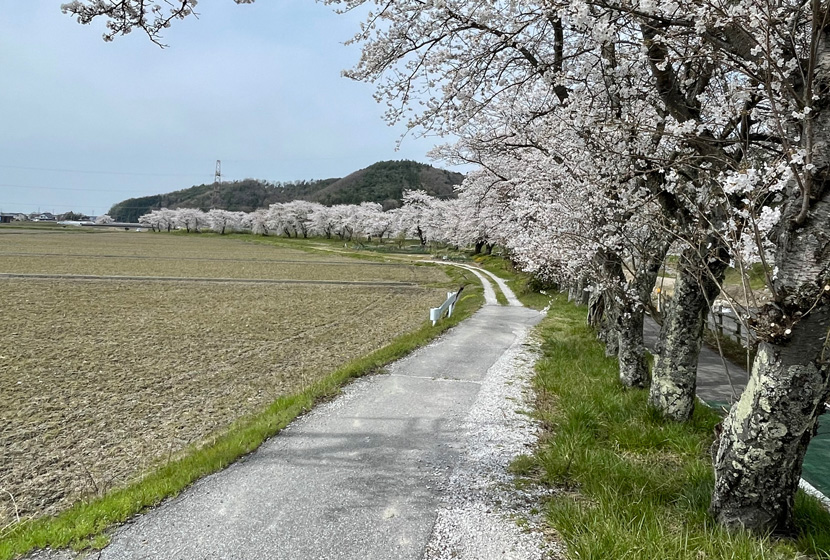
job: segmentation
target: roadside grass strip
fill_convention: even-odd
[[[544,508],[548,524],[566,541],[569,557],[582,560],[635,559],[639,560],[766,559],[817,557],[830,559],[830,514],[814,499],[799,491],[795,513],[797,534],[790,537],[769,536],[761,539],[744,532],[729,532],[717,525],[707,512],[713,487],[713,474],[709,452],[719,415],[704,405],[697,405],[691,423],[681,424],[663,420],[646,407],[646,390],[625,390],[619,383],[617,360],[605,357],[603,347],[585,324],[585,309],[568,303],[558,295],[541,327],[543,357],[537,363],[536,387],[538,414],[547,430],[534,457],[519,458],[512,466],[517,473],[557,489]]]
[[[456,306],[453,316],[442,320],[434,327],[426,320],[418,330],[402,336],[371,354],[353,361],[297,394],[281,397],[261,412],[237,420],[230,427],[197,445],[191,446],[163,465],[156,468],[134,483],[107,493],[103,496],[82,501],[57,516],[24,520],[4,529],[0,526],[0,560],[8,560],[37,549],[71,549],[103,548],[109,541],[110,530],[142,511],[178,494],[198,479],[226,467],[241,457],[257,449],[265,440],[274,435],[300,415],[308,411],[317,403],[335,397],[343,385],[353,378],[380,372],[384,366],[410,353],[470,316],[483,304],[482,290],[477,284],[467,288]]]

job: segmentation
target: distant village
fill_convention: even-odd
[[[90,216],[73,212],[69,212],[57,215],[47,212],[34,212],[29,214],[21,213],[0,213],[0,223],[10,223],[16,221],[50,222],[67,221],[82,221],[95,222],[97,216]]]
[[[0,224],[7,224],[23,222],[34,222],[49,223],[66,226],[88,226],[131,229],[135,228],[140,231],[139,224],[116,222],[109,215],[91,216],[70,211],[62,214],[55,214],[48,212],[34,212],[29,214],[23,213],[6,213],[0,212]]]

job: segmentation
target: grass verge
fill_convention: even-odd
[[[398,338],[390,344],[362,358],[353,361],[298,394],[281,397],[260,413],[239,419],[226,430],[200,445],[191,446],[176,458],[157,468],[133,484],[110,492],[103,496],[78,503],[58,516],[23,521],[0,533],[0,560],[8,560],[37,549],[70,547],[77,550],[104,547],[108,541],[107,530],[165,499],[176,495],[200,478],[220,470],[259,447],[265,440],[278,432],[298,416],[308,411],[318,402],[334,397],[348,380],[378,371],[384,366],[422,346],[471,315],[483,304],[482,289],[473,283],[459,301],[451,318],[445,318],[434,327],[427,321],[417,330]],[[454,279],[462,280],[464,275],[460,274]]]
[[[537,364],[536,385],[539,415],[549,432],[534,456],[518,459],[513,468],[520,474],[561,489],[546,505],[546,520],[566,541],[569,558],[590,559],[684,560],[717,559],[762,559],[799,558],[802,553],[830,559],[830,515],[812,499],[800,493],[796,506],[796,518],[800,533],[796,539],[758,538],[744,532],[729,532],[717,526],[707,512],[713,485],[713,475],[708,451],[719,416],[706,406],[697,406],[691,423],[681,424],[665,421],[646,407],[646,391],[624,389],[618,382],[617,360],[605,357],[604,350],[584,322],[585,309],[570,305],[561,296],[557,296],[541,328],[543,356]]]

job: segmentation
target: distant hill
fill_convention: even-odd
[[[455,197],[453,188],[462,182],[463,174],[439,169],[426,164],[405,160],[379,162],[342,178],[282,183],[273,183],[251,179],[218,184],[218,207],[228,210],[249,212],[277,202],[287,202],[293,200],[307,200],[328,205],[341,204],[355,204],[366,201],[381,203],[387,209],[399,206],[403,191],[421,189],[434,196],[445,198]],[[134,222],[142,215],[159,208],[199,208],[206,210],[213,206],[214,184],[204,184],[164,194],[128,199],[113,205],[108,214],[117,221]]]

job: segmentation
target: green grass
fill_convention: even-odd
[[[424,345],[446,330],[470,316],[483,304],[482,289],[475,283],[465,290],[451,318],[445,318],[434,327],[427,321],[417,330],[399,338],[390,344],[337,370],[300,393],[280,398],[260,413],[239,419],[226,430],[201,445],[188,448],[177,458],[159,467],[131,485],[112,491],[101,497],[78,503],[58,516],[24,521],[0,533],[0,560],[8,560],[36,549],[49,548],[101,548],[108,543],[107,531],[147,508],[158,504],[165,499],[176,495],[201,477],[225,468],[239,458],[253,451],[298,416],[308,411],[318,402],[335,397],[342,385],[354,378],[379,371],[382,367]],[[447,270],[458,283],[468,278],[463,271]]]
[[[755,263],[745,270],[749,288],[753,290],[759,290],[766,287],[766,279],[762,263]],[[740,270],[733,268],[727,268],[723,284],[726,286],[739,286],[743,285],[742,276]]]
[[[707,512],[713,486],[713,474],[708,451],[719,416],[706,406],[698,405],[690,422],[683,424],[665,421],[646,407],[646,391],[623,389],[618,382],[617,360],[604,357],[604,349],[584,323],[585,309],[571,305],[558,295],[540,330],[543,341],[543,356],[537,364],[535,383],[538,399],[538,414],[549,432],[535,454],[514,463],[516,472],[563,490],[547,503],[546,520],[566,541],[569,558],[590,559],[684,560],[717,559],[762,559],[795,558],[802,552],[830,559],[830,515],[809,497],[799,495],[795,515],[801,534],[796,540],[758,538],[743,532],[728,532],[716,525]]]

